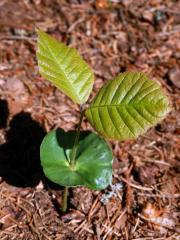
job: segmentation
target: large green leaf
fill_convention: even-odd
[[[134,138],[143,133],[150,127],[154,125],[158,122],[163,118],[164,118],[169,109],[168,105],[168,99],[163,93],[160,86],[155,82],[147,78],[145,74],[141,73],[135,73],[125,72],[112,80],[108,82],[104,85],[95,97],[86,111],[86,115],[88,119],[92,125],[99,133],[105,137],[112,139],[122,140]]]
[[[113,156],[110,148],[104,140],[94,133],[90,132],[80,132],[80,140],[78,146],[77,156],[75,168],[70,167],[70,157],[75,137],[75,131],[66,132],[62,129],[58,129],[51,132],[47,134],[42,143],[40,148],[41,164],[43,168],[45,175],[52,181],[63,186],[73,186],[82,185],[86,186],[91,189],[103,189],[111,183],[112,177],[112,164]]]
[[[60,42],[55,39],[42,31],[38,31],[38,50],[37,55],[39,68],[41,75],[51,82],[58,88],[61,90],[75,102],[79,104],[82,104],[86,102],[92,90],[94,76],[89,66],[81,57],[75,49],[71,48]]]

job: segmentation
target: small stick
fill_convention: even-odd
[[[1,35],[0,40],[24,40],[31,41],[35,41],[38,39],[36,37],[32,37],[20,36],[2,36]]]
[[[130,186],[137,189],[147,191],[152,191],[153,189],[154,188],[145,187],[134,184],[125,179],[126,178],[121,177],[121,180],[128,184]]]

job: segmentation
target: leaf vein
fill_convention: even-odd
[[[149,120],[147,116],[143,115],[142,112],[140,112],[134,105],[134,108],[141,117],[146,120],[149,124],[153,125],[153,122]],[[146,108],[145,110],[147,111]]]
[[[124,124],[134,137],[135,137],[135,134],[132,129],[131,126],[126,123],[125,119],[120,110],[120,109],[117,108],[117,110]]]
[[[124,77],[122,78],[124,79],[122,79],[120,84],[116,90],[115,92],[114,90],[114,94],[111,101],[112,103],[114,100],[114,99],[119,91],[119,90],[123,83],[128,74],[129,73],[125,73]]]
[[[159,87],[158,87],[154,89],[153,90],[148,92],[145,96],[142,96],[144,97],[137,102],[140,103],[149,95],[157,91],[158,89],[159,91]]]
[[[125,101],[126,97],[130,94],[131,90],[136,86],[138,81],[142,78],[142,76],[140,77],[136,80],[135,84],[132,84],[132,85],[128,91],[127,91],[125,95],[121,101],[121,102]],[[133,81],[136,76],[136,75],[135,73],[132,79],[132,83]]]
[[[115,121],[113,121],[111,115],[109,111],[109,108],[107,107],[108,114],[111,121],[114,127],[121,137],[122,137],[122,135],[115,123]]]

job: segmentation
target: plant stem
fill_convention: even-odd
[[[66,187],[64,188],[63,197],[62,206],[61,210],[62,212],[66,212],[67,208],[67,198],[69,194],[69,193],[68,189],[70,188]]]
[[[81,112],[80,118],[77,129],[74,143],[72,151],[70,158],[70,165],[72,168],[72,170],[75,166],[76,160],[76,156],[78,145],[80,133],[80,130],[84,114],[84,111],[82,105],[80,108],[80,114]],[[66,212],[67,208],[67,200],[69,192],[69,187],[66,186],[64,189],[63,196],[62,209],[61,207],[62,212]]]
[[[80,134],[80,130],[84,114],[84,111],[81,105],[80,110],[80,114],[81,112],[80,118],[77,129],[75,139],[73,148],[71,153],[70,160],[70,165],[73,169],[75,167],[76,159],[76,155],[78,147],[79,138]]]

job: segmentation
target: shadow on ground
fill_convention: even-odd
[[[3,128],[5,128],[7,125],[8,116],[9,114],[8,105],[6,100],[1,100],[0,98],[0,129]]]
[[[29,113],[22,112],[12,117],[14,118],[10,121],[9,128],[6,133],[6,143],[0,146],[0,176],[8,183],[15,186],[22,187],[31,187],[36,186],[43,175],[42,170],[40,163],[39,148],[45,133],[39,123],[32,119]],[[8,111],[8,106],[4,102],[0,104],[1,108],[1,113],[7,113]],[[9,115],[1,114],[3,121],[0,122],[2,127],[6,125],[6,119]]]

